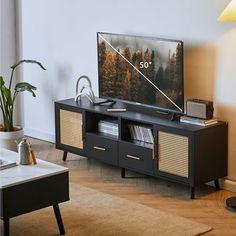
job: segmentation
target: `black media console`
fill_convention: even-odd
[[[117,103],[111,108],[126,108],[127,112],[107,112],[107,105],[94,106],[85,98],[78,102],[71,99],[55,102],[56,140],[56,148],[60,149],[64,151],[63,160],[66,161],[67,152],[85,156],[89,158],[94,158],[121,168],[121,176],[125,178],[125,169],[131,170],[148,175],[162,178],[184,184],[190,187],[190,197],[194,200],[195,187],[214,180],[216,189],[219,189],[219,178],[227,177],[227,165],[228,127],[226,122],[218,122],[217,124],[205,127],[180,123],[179,121],[171,121],[152,111],[138,111],[137,108],[126,105],[122,103]],[[129,127],[131,125],[136,125],[150,128],[154,138],[154,145],[141,142],[134,142],[131,138]],[[118,137],[102,134],[98,132],[98,124],[100,120],[106,120],[109,119],[118,122]]]

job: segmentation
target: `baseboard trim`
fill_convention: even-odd
[[[234,192],[236,192],[236,181],[227,179],[221,179],[220,184],[221,188],[227,190]]]
[[[24,135],[38,139],[39,139],[50,142],[55,143],[55,135],[53,134],[47,133],[37,130],[30,129],[24,128]]]

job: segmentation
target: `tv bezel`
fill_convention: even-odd
[[[184,114],[185,105],[184,102],[184,45],[183,41],[174,39],[169,39],[156,37],[142,36],[133,35],[125,34],[112,33],[102,32],[97,32],[97,56],[98,76],[98,84],[99,98],[110,100],[112,101],[126,103],[132,105],[136,105],[144,108],[148,108],[159,111],[176,113],[177,114]],[[179,43],[181,44],[182,52],[182,62],[181,60],[182,66],[182,95],[181,99],[182,105],[184,107],[180,107],[182,110],[182,112],[178,109],[165,108],[160,106],[154,105],[150,105],[145,103],[141,103],[128,100],[104,96],[101,95],[100,76],[99,78],[100,73],[99,60],[99,34],[104,34],[108,35],[133,37],[150,40],[154,40],[170,42],[174,42]]]

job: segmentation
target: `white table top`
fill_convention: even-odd
[[[68,172],[68,168],[51,163],[41,160],[37,159],[37,164],[35,165],[18,165],[15,167],[8,168],[3,170],[0,170],[0,189],[1,189],[5,188],[24,183],[35,180],[62,173],[64,172]],[[5,148],[0,148],[0,158],[7,159],[19,163],[19,158],[18,153],[4,149]]]

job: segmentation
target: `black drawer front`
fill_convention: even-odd
[[[87,133],[86,136],[86,152],[88,157],[96,158],[96,159],[112,164],[118,164],[118,154],[117,156],[118,150],[118,146],[117,141],[111,140],[112,139],[102,137],[98,135],[94,134]]]
[[[122,143],[122,141],[119,145],[119,162],[120,166],[143,172],[153,173],[153,169],[154,161],[152,157],[152,149],[137,146],[131,143]]]

